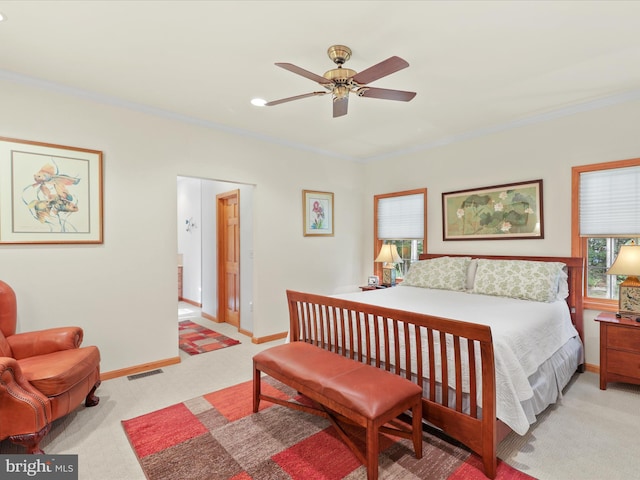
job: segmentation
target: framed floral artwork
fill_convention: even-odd
[[[443,240],[494,240],[517,239],[544,239],[543,218],[542,180],[530,181],[481,188],[442,193],[443,223]]]
[[[333,209],[334,211],[333,193],[303,190],[303,232],[304,236],[334,236],[334,218]]]
[[[103,243],[102,168],[102,152],[94,150],[0,137],[0,244],[78,244]]]

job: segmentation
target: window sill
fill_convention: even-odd
[[[604,311],[617,312],[619,304],[617,300],[600,299],[588,298],[584,297],[583,300],[583,307],[584,309]]]

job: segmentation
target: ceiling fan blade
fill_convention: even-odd
[[[333,118],[335,118],[346,115],[348,110],[348,96],[338,99],[334,99],[333,104]]]
[[[324,95],[329,92],[323,91],[316,91],[318,92],[313,92],[305,94],[289,97],[269,102],[265,103],[265,106],[272,106],[300,99],[309,97],[314,96]]]
[[[318,75],[290,63],[275,63],[275,65],[280,67],[284,69],[302,76],[306,78],[316,82],[322,85],[330,85],[332,82],[324,77]]]
[[[362,87],[356,92],[358,96],[364,97],[402,101],[406,102],[412,100],[416,96],[416,92],[403,91],[397,90],[379,88],[367,87]]]
[[[397,56],[393,56],[367,69],[356,74],[352,79],[355,82],[360,85],[365,85],[378,79],[396,72],[409,66],[409,63]]]

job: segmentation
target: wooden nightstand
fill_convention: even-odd
[[[614,313],[602,312],[594,320],[600,322],[600,389],[605,390],[608,382],[620,382],[636,384],[640,384],[640,322],[635,321],[635,317],[631,318],[616,318]]]

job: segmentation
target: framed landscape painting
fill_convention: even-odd
[[[102,152],[94,150],[0,137],[0,244],[74,244],[103,243],[102,192]]]
[[[334,236],[333,197],[333,193],[303,190],[303,232],[304,236]]]
[[[514,183],[474,189],[442,193],[443,221],[443,240],[494,240],[517,239],[544,239],[543,217],[542,179],[526,182]]]

